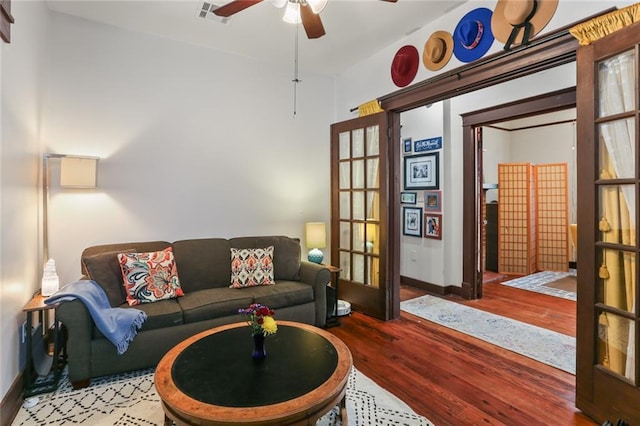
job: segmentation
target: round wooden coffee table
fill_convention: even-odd
[[[352,357],[348,348],[341,340],[324,330],[305,324],[287,321],[278,321],[278,332],[266,339],[267,358],[257,361],[252,358],[253,340],[246,322],[221,326],[190,337],[173,348],[162,358],[155,371],[155,385],[165,413],[165,424],[212,425],[242,424],[247,425],[287,425],[312,424],[340,403],[342,423],[347,425],[345,399],[348,377],[352,367]]]

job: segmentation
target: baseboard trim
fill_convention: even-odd
[[[10,426],[15,418],[23,402],[22,393],[23,395],[23,373],[20,373],[14,381],[5,396],[0,403],[0,426]]]
[[[448,285],[450,286],[441,286],[430,283],[413,278],[404,276],[401,275],[400,280],[401,284],[409,285],[410,286],[421,289],[433,294],[444,296],[451,294],[456,295],[461,295],[461,288],[456,286]]]

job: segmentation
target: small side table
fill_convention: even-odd
[[[58,383],[67,358],[66,349],[66,341],[63,328],[55,316],[55,309],[58,305],[48,305],[43,302],[48,297],[42,296],[39,291],[33,297],[23,308],[23,312],[25,312],[27,317],[26,326],[26,355],[27,359],[24,378],[24,398],[43,393],[50,392],[57,389]],[[38,375],[35,368],[33,357],[33,334],[34,314],[37,313],[40,327],[40,332],[46,336],[49,332],[48,319],[51,309],[54,313],[54,317],[53,326],[51,330],[53,343],[53,356],[51,372],[43,380],[38,380]]]
[[[322,266],[326,267],[332,275],[331,285],[335,294],[332,312],[327,312],[326,328],[337,326],[341,325],[340,321],[338,317],[338,295],[339,275],[341,271],[341,268],[330,265],[324,264]]]

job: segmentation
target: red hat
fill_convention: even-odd
[[[411,83],[416,76],[420,59],[418,49],[410,45],[405,45],[397,51],[393,59],[391,67],[391,77],[395,85],[399,87],[404,87]]]

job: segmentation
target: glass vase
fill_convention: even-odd
[[[254,346],[252,355],[252,359],[259,360],[266,358],[265,337],[263,333],[257,333],[253,334],[253,338]]]

